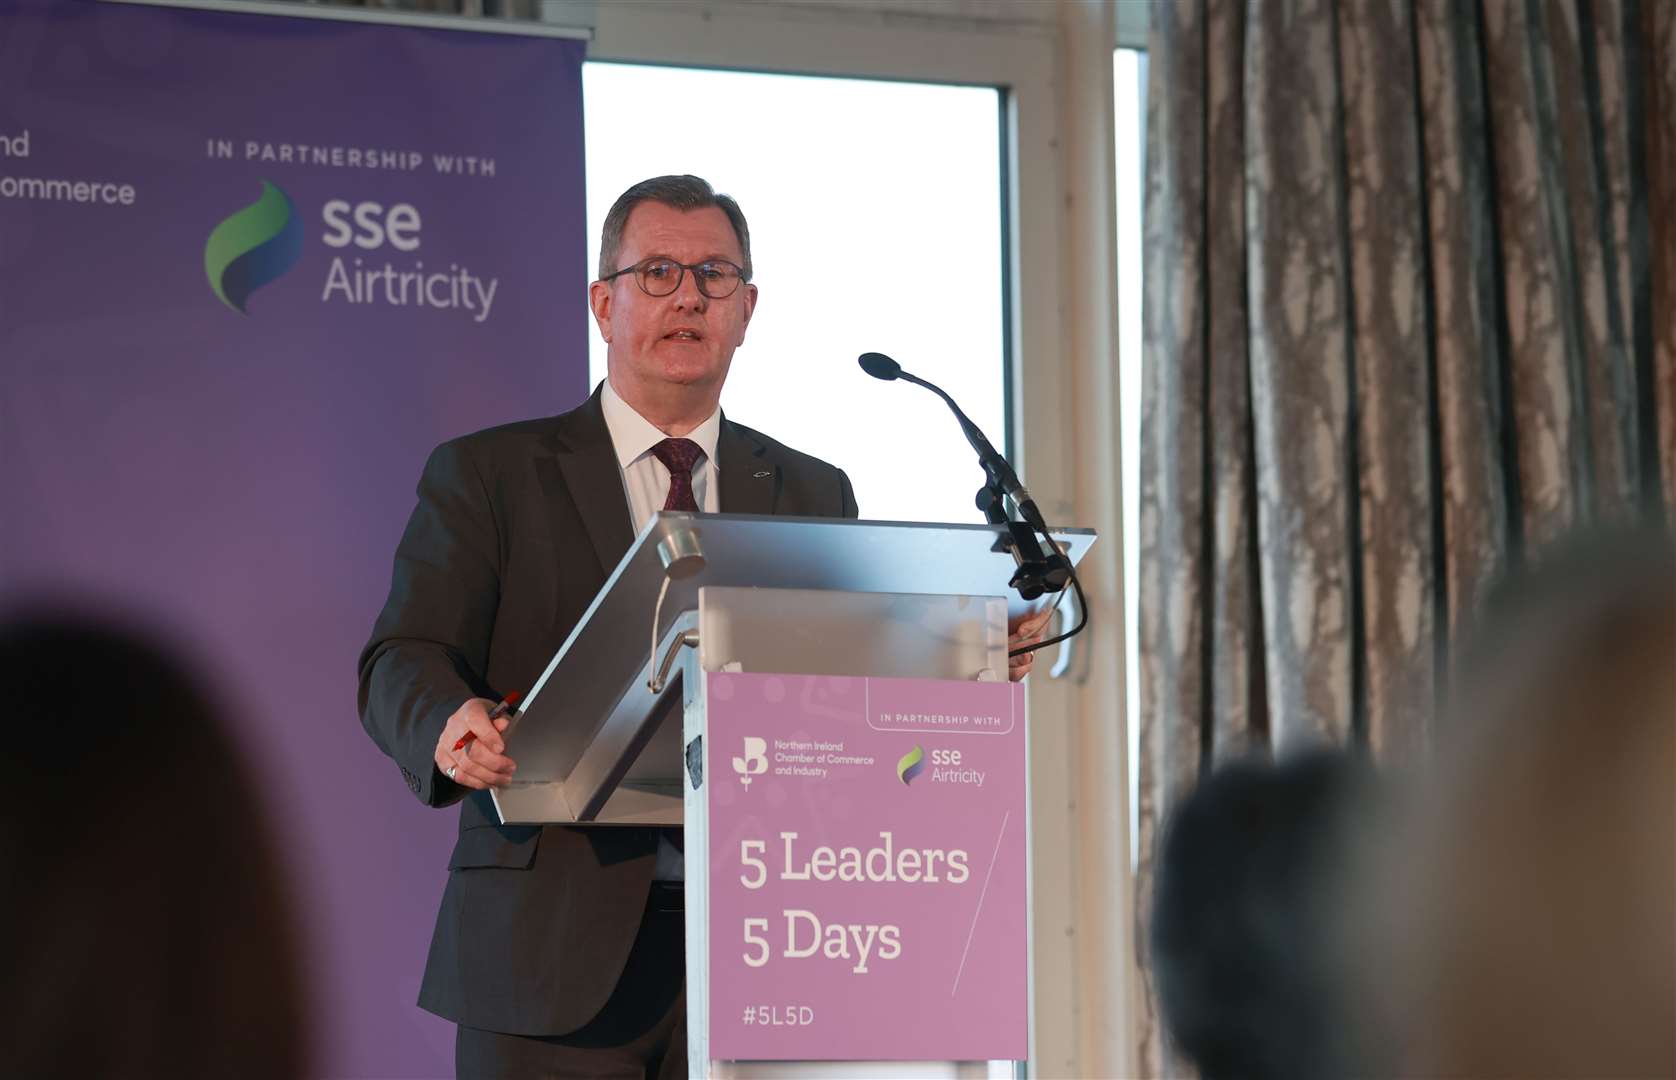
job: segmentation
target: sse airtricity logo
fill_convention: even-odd
[[[754,737],[743,737],[743,757],[732,757],[732,766],[740,778],[743,785],[748,789],[753,776],[762,774],[767,770],[766,745],[765,739]]]
[[[903,756],[897,764],[897,773],[900,780],[905,786],[910,784],[912,780],[922,772],[924,767],[924,752],[922,748],[916,745],[911,751]]]
[[[281,277],[297,263],[303,248],[303,226],[292,201],[282,189],[263,179],[261,196],[255,202],[224,219],[210,234],[204,250],[205,271],[212,291],[228,307],[244,315],[249,297],[257,289]]]

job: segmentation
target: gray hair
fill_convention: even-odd
[[[706,180],[692,175],[667,175],[644,180],[630,187],[616,201],[606,217],[602,231],[598,276],[602,279],[622,268],[616,265],[623,233],[633,209],[641,203],[651,201],[685,212],[716,206],[725,213],[734,231],[741,250],[743,278],[748,282],[752,276],[752,268],[748,224],[736,201],[728,195],[716,193]]]

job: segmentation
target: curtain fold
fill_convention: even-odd
[[[1676,4],[1645,0],[1174,0],[1154,5],[1149,61],[1140,543],[1141,745],[1139,939],[1143,947],[1158,824],[1202,772],[1231,755],[1316,741],[1361,745],[1380,760],[1417,760],[1431,752],[1434,705],[1448,678],[1448,645],[1493,578],[1581,526],[1665,517],[1676,498],[1676,150]],[[1148,1012],[1139,1041],[1149,1076],[1177,1071]]]

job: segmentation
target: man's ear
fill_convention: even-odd
[[[758,297],[758,289],[756,285],[747,283],[744,287],[745,291],[744,298],[744,316],[740,329],[740,338],[738,344],[742,344],[745,336],[745,332],[752,317]]]
[[[602,281],[594,281],[589,288],[590,307],[602,338],[607,344],[612,341],[611,323],[611,305],[612,297],[610,284]]]

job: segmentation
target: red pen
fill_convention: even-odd
[[[501,701],[489,714],[488,718],[491,722],[504,716],[513,711],[513,707],[520,697],[518,692],[510,692]],[[463,749],[477,738],[476,731],[467,731],[456,743],[452,749],[457,752]]]

